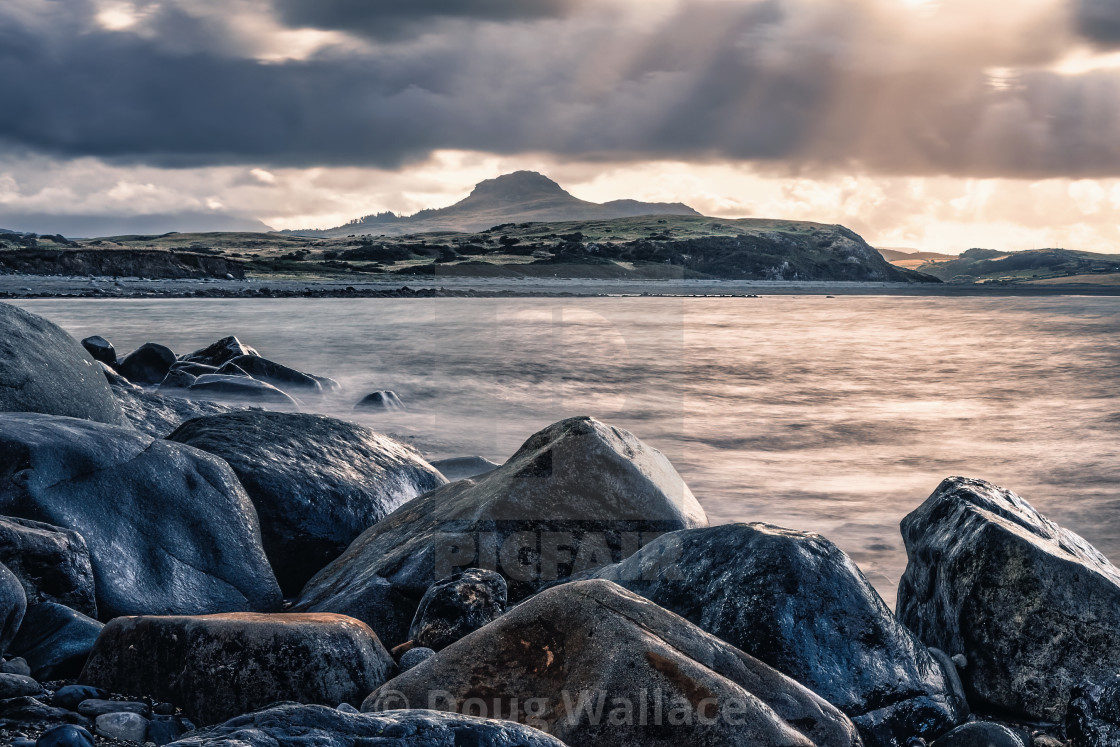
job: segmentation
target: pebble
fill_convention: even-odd
[[[146,717],[150,715],[150,709],[145,703],[132,701],[115,701],[95,699],[81,701],[77,709],[78,713],[91,718],[95,718],[107,714],[127,712],[136,714]]]
[[[146,737],[149,723],[147,719],[137,713],[129,712],[104,713],[96,718],[96,730],[99,735],[109,738],[143,743]]]
[[[87,730],[80,726],[65,724],[53,728],[47,731],[34,743],[36,747],[94,747],[94,736]]]
[[[416,666],[436,654],[432,648],[417,647],[409,650],[402,655],[399,662],[400,671],[406,671]]]

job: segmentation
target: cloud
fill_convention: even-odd
[[[266,0],[186,0],[172,1],[74,0],[75,14],[63,19],[49,0],[11,0],[0,9],[0,150],[183,168],[241,164],[264,169],[354,166],[394,170],[449,149],[508,155],[544,154],[571,160],[608,162],[662,160],[751,162],[795,174],[843,172],[1037,178],[1120,175],[1120,70],[1102,68],[1075,75],[1058,73],[1053,66],[1083,42],[1063,0],[1021,0],[1013,15],[998,0],[946,0],[927,4],[882,0],[760,0],[552,2],[286,2],[278,11]],[[393,30],[394,44],[372,43],[335,30],[309,39],[280,23],[371,33],[365,28],[399,29],[417,22],[428,32],[413,37]],[[1116,0],[1077,0],[1085,8],[1113,8]],[[108,9],[115,14],[109,27],[97,21]],[[300,48],[286,56],[282,45],[298,41]]]
[[[574,9],[579,0],[275,0],[275,7],[282,21],[291,26],[346,31],[381,40],[392,40],[434,31],[433,26],[447,20],[507,22],[526,21],[565,16]]]
[[[1075,0],[1075,12],[1077,29],[1084,36],[1102,47],[1111,48],[1120,48],[1120,0]]]

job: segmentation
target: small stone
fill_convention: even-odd
[[[116,352],[114,346],[104,338],[100,336],[92,336],[86,338],[81,341],[81,345],[86,349],[95,360],[105,363],[111,366],[116,364],[117,360]]]
[[[36,747],[94,747],[94,736],[86,729],[80,726],[65,724],[53,728],[43,733],[35,743]]]
[[[343,703],[338,706],[336,710],[344,713],[357,714],[361,712],[352,705],[348,703]]]
[[[137,713],[127,712],[106,713],[96,718],[96,730],[98,734],[107,738],[138,742],[144,742],[147,734],[149,723],[147,719]]]
[[[155,714],[169,716],[175,714],[175,707],[173,704],[165,702],[155,703],[152,709]]]
[[[952,661],[956,665],[958,669],[963,669],[967,668],[968,664],[968,659],[962,652],[951,657]]]
[[[115,701],[99,699],[90,699],[81,702],[77,708],[78,713],[91,718],[97,718],[106,714],[127,712],[137,714],[146,717],[150,715],[150,709],[145,703],[133,701]]]
[[[26,696],[32,696],[41,692],[41,687],[37,681],[28,676],[16,674],[4,673],[0,673],[0,699],[5,699]]]
[[[436,654],[433,649],[424,647],[418,647],[409,650],[400,658],[399,667],[402,672],[413,668]]]
[[[406,409],[403,403],[397,394],[391,391],[378,391],[370,394],[365,397],[355,405],[354,410],[393,411],[401,411]]]
[[[110,694],[107,690],[90,686],[78,685],[67,685],[57,690],[52,699],[52,705],[72,711],[77,711],[79,704],[88,700],[107,700]]]
[[[20,657],[14,657],[1,663],[0,664],[0,672],[26,676],[31,676],[32,672],[30,667],[26,660]]]
[[[420,646],[439,651],[503,615],[507,602],[507,586],[504,577],[492,570],[470,569],[438,582],[429,587],[421,600],[409,631],[409,638]]]
[[[177,719],[167,716],[156,716],[149,725],[146,741],[161,747],[176,741],[187,731]]]

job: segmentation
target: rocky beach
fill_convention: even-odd
[[[88,747],[95,744],[174,744],[179,747],[657,745],[864,745],[868,747],[1104,747],[1120,744],[1120,571],[1084,538],[1055,523],[1007,488],[968,477],[947,477],[924,502],[915,501],[900,528],[908,560],[892,610],[850,556],[821,534],[765,523],[712,523],[670,460],[635,434],[590,417],[568,417],[531,434],[502,465],[468,454],[431,463],[410,445],[357,422],[306,412],[317,397],[346,397],[366,411],[402,407],[393,391],[348,391],[326,371],[300,371],[229,336],[192,352],[175,351],[155,339],[126,353],[113,347],[111,316],[100,335],[78,341],[45,318],[0,302],[0,722],[0,740],[22,747]]]

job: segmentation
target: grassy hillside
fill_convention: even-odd
[[[970,249],[958,257],[947,261],[927,261],[915,269],[933,275],[947,282],[962,283],[991,282],[1020,283],[1042,282],[1049,284],[1064,282],[1087,282],[1100,283],[1102,278],[1120,273],[1120,255],[1095,253],[1062,249],[1044,249],[1015,252],[1002,252],[986,249]]]

